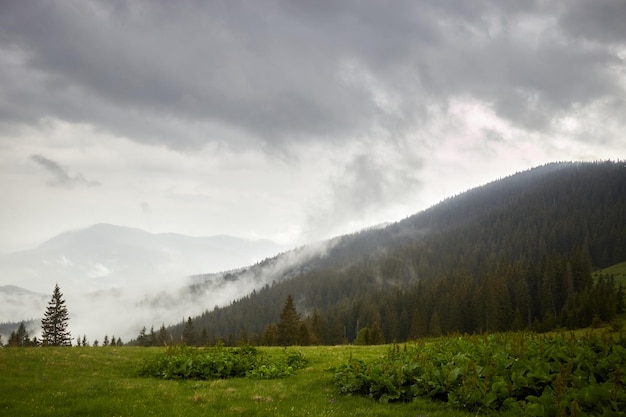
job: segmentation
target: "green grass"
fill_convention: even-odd
[[[384,355],[388,346],[370,347],[342,346],[338,347],[304,347],[300,350],[310,361],[308,366],[290,377],[274,380],[261,380],[242,378],[206,381],[187,380],[183,381],[162,380],[137,376],[142,362],[164,352],[163,348],[110,347],[86,348],[7,348],[0,351],[0,416],[14,416],[300,416],[454,416],[472,416],[477,415],[453,410],[441,403],[419,400],[406,404],[384,404],[365,397],[340,395],[332,382],[332,373],[327,369],[345,362],[352,356],[368,360]],[[277,348],[260,348],[270,352]]]
[[[598,277],[600,274],[609,275],[613,275],[615,279],[615,283],[618,284],[626,285],[626,262],[623,262],[594,272],[593,275],[594,278]]]
[[[138,376],[143,363],[165,353],[165,348],[115,347],[32,348],[0,348],[0,416],[274,416],[378,416],[435,417],[452,416],[465,417],[488,414],[488,410],[482,409],[470,413],[455,409],[445,403],[418,398],[409,403],[382,403],[366,397],[341,395],[333,380],[334,372],[330,370],[348,362],[352,358],[368,362],[388,355],[389,345],[380,346],[296,347],[308,360],[308,364],[293,375],[280,379],[263,379],[241,378],[210,380],[168,380]],[[610,327],[599,329],[583,329],[581,334],[613,334]],[[280,357],[282,348],[258,348],[269,356]],[[422,341],[431,349],[437,349],[436,344],[446,342],[446,338]],[[512,412],[497,415],[520,415]]]

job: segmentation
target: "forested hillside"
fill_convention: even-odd
[[[244,338],[254,343],[276,344],[275,332],[285,300],[292,295],[301,318],[300,343],[333,344],[356,340],[365,343],[408,339],[453,332],[500,331],[510,329],[548,330],[557,326],[577,327],[590,325],[592,321],[609,321],[623,309],[623,288],[614,286],[609,277],[592,280],[591,271],[626,260],[626,165],[622,162],[566,163],[551,164],[505,178],[448,199],[429,209],[382,229],[373,229],[336,239],[324,256],[315,257],[289,269],[289,275],[277,274],[273,283],[222,308],[215,308],[168,330],[175,339],[181,338],[184,327],[192,326],[204,343],[221,339],[233,344]]]

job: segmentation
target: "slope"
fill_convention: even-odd
[[[546,165],[499,180],[449,199],[429,209],[382,229],[369,230],[335,239],[327,245],[326,256],[319,256],[272,276],[269,284],[223,308],[215,308],[194,319],[196,329],[206,329],[210,337],[236,339],[242,336],[261,335],[269,324],[278,321],[281,307],[288,294],[292,294],[300,311],[309,318],[309,327],[314,327],[312,319],[325,321],[323,332],[331,336],[315,336],[327,343],[335,343],[343,339],[354,340],[359,327],[380,325],[388,340],[401,340],[439,328],[443,331],[476,331],[509,327],[515,319],[518,326],[542,328],[561,324],[570,295],[587,293],[591,268],[607,266],[626,260],[626,165],[621,162],[563,163]],[[509,300],[491,312],[488,300]],[[180,334],[182,325],[170,329],[174,335]],[[546,301],[545,294],[549,288],[552,299]],[[586,319],[577,313],[576,320]],[[526,289],[515,288],[516,282]],[[553,314],[548,314],[548,303]],[[280,256],[271,262],[280,262]]]

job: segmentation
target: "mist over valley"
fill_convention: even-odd
[[[14,322],[35,319],[29,330],[36,336],[38,319],[45,307],[49,289],[58,283],[65,295],[71,318],[70,327],[75,338],[86,334],[88,341],[114,336],[126,341],[136,337],[141,329],[167,326],[174,340],[179,340],[186,319],[192,319],[214,339],[226,339],[235,344],[239,331],[259,338],[278,317],[281,304],[291,294],[304,320],[319,314],[329,323],[336,319],[347,341],[355,339],[359,326],[381,325],[396,340],[405,340],[418,317],[429,322],[434,314],[448,320],[441,325],[447,331],[474,331],[486,328],[508,329],[512,324],[513,312],[526,311],[526,322],[518,317],[516,326],[553,326],[559,322],[547,320],[545,305],[566,309],[578,291],[589,291],[591,269],[603,268],[626,260],[624,175],[625,165],[621,162],[557,163],[544,165],[469,190],[404,219],[288,250],[267,240],[251,241],[224,236],[195,238],[174,234],[157,234],[105,224],[62,234],[29,251],[5,255],[0,260],[0,272],[13,280],[0,288],[0,322]],[[497,326],[479,306],[497,302],[484,286],[491,276],[507,280],[512,303],[530,297],[529,291],[546,292],[545,285],[570,285],[559,291],[559,299],[501,307]],[[427,298],[432,289],[452,287],[444,293],[448,296],[463,281],[469,302],[445,301],[443,294]],[[477,310],[461,323],[447,315],[455,304],[466,305],[467,312]],[[544,282],[551,272],[581,276],[560,284]],[[584,324],[581,313],[561,312],[558,320],[566,320],[568,313]],[[524,296],[519,294],[518,282],[525,282]],[[340,335],[324,343],[341,343]],[[416,310],[430,304],[428,312]]]
[[[0,255],[0,322],[19,322],[23,320],[40,319],[53,288],[58,283],[67,301],[71,319],[71,329],[74,336],[86,334],[90,339],[102,339],[105,334],[121,337],[127,340],[136,335],[144,322],[171,322],[174,318],[201,313],[204,305],[222,305],[238,295],[255,287],[255,282],[217,284],[219,274],[215,278],[216,284],[210,293],[194,294],[188,291],[193,282],[192,275],[203,273],[228,271],[253,264],[285,250],[285,247],[267,240],[254,241],[227,236],[193,237],[177,234],[154,234],[137,229],[105,224],[98,224],[87,228],[66,232],[50,239],[33,249]]]

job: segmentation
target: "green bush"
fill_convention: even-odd
[[[335,369],[334,381],[342,393],[364,395],[382,401],[411,401],[415,396],[445,401],[459,408],[469,410],[489,409],[496,410],[517,410],[531,416],[576,415],[626,415],[626,341],[615,342],[611,339],[591,336],[580,339],[569,336],[551,338],[534,335],[504,334],[498,335],[442,338],[431,344],[423,344],[402,350],[397,346],[392,347],[386,356],[369,362],[353,359]]]
[[[184,346],[176,346],[167,348],[165,353],[143,364],[140,370],[140,375],[168,379],[197,379],[201,380],[243,377],[266,379],[280,378],[294,374],[296,370],[305,366],[307,362],[301,353],[285,349],[282,354],[275,357],[262,354],[255,348],[251,346],[245,346],[237,348],[225,348],[220,346],[212,348],[196,348]]]

